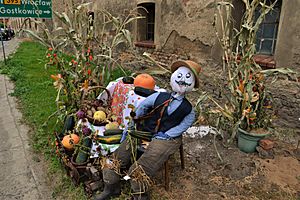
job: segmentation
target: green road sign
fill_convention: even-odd
[[[52,0],[0,0],[0,18],[3,17],[24,17],[43,18],[52,18]]]

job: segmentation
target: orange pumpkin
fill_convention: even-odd
[[[141,74],[137,76],[134,80],[134,86],[137,87],[142,87],[144,88],[153,90],[155,86],[155,81],[153,77],[151,75],[147,74]]]
[[[66,149],[70,150],[74,148],[74,145],[79,143],[80,139],[81,138],[77,135],[75,134],[72,134],[64,136],[63,141],[62,139],[62,144]]]

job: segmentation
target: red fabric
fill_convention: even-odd
[[[127,96],[130,89],[131,90],[133,88],[133,84],[125,84],[121,81],[119,81],[116,85],[114,91],[112,95],[112,102],[111,107],[112,111],[112,115],[114,115],[117,117],[117,121],[119,124],[123,123],[123,110],[125,109],[126,105]]]

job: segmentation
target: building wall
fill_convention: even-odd
[[[290,1],[282,1],[282,6],[280,19],[279,30],[277,39],[278,39],[276,47],[275,55],[275,59],[277,63],[277,67],[288,67],[294,69],[300,73],[300,20],[300,11],[299,13],[300,5],[300,1],[296,0],[292,0]]]
[[[90,9],[105,9],[117,16],[135,8],[140,3],[151,2],[155,2],[156,6],[155,44],[157,50],[161,50],[184,55],[201,63],[208,59],[214,58],[217,62],[221,56],[221,52],[217,43],[215,31],[212,25],[214,18],[214,4],[215,0],[132,0],[128,1],[118,0],[103,0],[99,1],[95,1],[91,4]],[[296,0],[282,1],[282,5],[280,22],[275,53],[275,59],[277,67],[288,67],[300,72],[300,20],[299,22],[300,14],[298,11],[300,7],[300,1]],[[70,8],[71,0],[62,0],[64,1],[53,0],[53,10],[59,12],[65,12]],[[14,26],[20,26],[25,19],[14,19],[12,20]],[[233,4],[239,7],[240,0],[233,0]],[[131,31],[136,34],[136,25],[131,27]],[[89,2],[86,0],[73,0],[73,2]]]
[[[157,2],[157,4],[160,9],[158,13],[158,20],[156,21],[159,34],[156,35],[157,39],[154,41],[158,49],[174,51],[180,54],[187,55],[191,58],[199,62],[210,57],[212,47],[215,41],[215,33],[212,25],[214,17],[214,0],[162,0]]]
[[[296,0],[286,1],[282,0],[282,4],[280,17],[279,28],[277,38],[277,43],[274,55],[276,63],[276,68],[287,67],[297,72],[297,76],[295,77],[300,77],[300,15],[298,11],[300,8],[300,1]],[[277,112],[276,116],[278,117],[275,123],[280,126],[285,127],[295,128],[300,130],[300,125],[299,121],[300,113],[300,83],[296,82],[297,78],[291,77],[290,80],[286,79],[276,81],[270,85],[271,91],[274,97],[274,101]]]
[[[180,54],[187,55],[197,61],[199,61],[210,58],[211,48],[215,41],[215,34],[212,26],[214,14],[214,0],[138,0],[125,1],[121,0],[103,0],[101,1],[97,1],[93,4],[92,9],[106,9],[114,15],[124,14],[124,12],[134,9],[138,4],[148,2],[155,2],[156,7],[155,18],[155,41],[154,41],[157,50],[162,50],[179,53]],[[136,33],[136,24],[132,29],[133,33]]]

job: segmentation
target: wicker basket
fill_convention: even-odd
[[[86,117],[88,121],[92,124],[96,126],[103,126],[107,124],[108,122],[106,121],[102,121],[96,120],[91,116],[87,114],[87,110],[83,109],[84,107],[84,105],[88,105],[92,107],[94,106],[92,104],[96,102],[94,101],[98,101],[99,102],[99,106],[97,107],[101,107],[104,112],[106,113],[107,119],[110,117],[111,109],[110,107],[112,99],[111,98],[110,92],[105,87],[101,86],[92,86],[94,87],[90,87],[86,90],[84,92],[82,96],[81,104],[80,108],[86,113]],[[95,99],[93,100],[89,100],[87,99],[89,94],[94,90],[96,90],[97,89],[101,89],[105,90],[108,96],[107,102],[105,103],[100,100]]]

